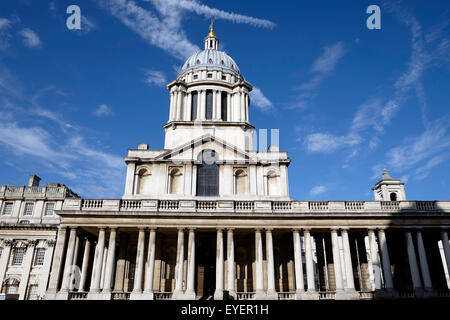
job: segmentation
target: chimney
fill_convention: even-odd
[[[39,184],[41,180],[41,178],[34,174],[30,174],[30,178],[28,182],[28,187],[40,186],[39,185]]]
[[[138,145],[138,149],[141,150],[147,150],[149,149],[149,145],[146,143],[139,143]]]

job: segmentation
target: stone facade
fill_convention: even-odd
[[[125,190],[122,199],[86,199],[67,197],[60,201],[55,211],[61,219],[52,231],[56,240],[45,299],[77,300],[210,299],[293,299],[306,300],[450,297],[449,282],[450,248],[448,234],[450,226],[450,201],[407,201],[403,183],[390,177],[386,170],[374,189],[375,201],[296,201],[289,197],[288,180],[289,157],[272,141],[272,147],[253,150],[254,127],[250,124],[249,115],[251,85],[245,81],[233,59],[217,48],[219,42],[212,29],[205,39],[205,50],[195,54],[187,60],[176,80],[168,84],[170,95],[169,120],[163,127],[166,133],[164,150],[152,150],[145,142],[130,150],[124,160],[127,166]]]

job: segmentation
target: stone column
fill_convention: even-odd
[[[351,257],[351,252],[348,233],[347,229],[343,228],[341,232],[342,240],[343,244],[344,258],[344,262],[345,266],[344,267],[346,278],[345,295],[345,299],[354,300],[359,300],[360,297],[358,292],[355,289],[353,274],[353,267]]]
[[[2,284],[4,280],[6,271],[9,264],[9,260],[11,251],[11,246],[12,248],[13,241],[9,239],[5,239],[4,241],[3,239],[3,245],[4,245],[0,259],[0,284]]]
[[[245,93],[243,89],[241,89],[240,94],[240,121],[243,122],[245,121]]]
[[[393,292],[394,290],[393,280],[392,277],[391,266],[386,238],[385,233],[383,229],[379,229],[378,232],[378,237],[382,260],[383,273],[385,282],[385,287],[386,291],[390,291]]]
[[[200,118],[198,119],[203,120],[207,119],[206,118],[206,91],[204,90],[200,90]]]
[[[90,291],[88,295],[88,299],[90,296],[93,300],[98,299],[98,295],[100,291],[101,270],[102,270],[104,250],[105,246],[105,228],[100,226],[98,239],[96,248],[95,253],[93,270],[91,271],[93,272],[91,284]]]
[[[86,236],[85,241],[85,245],[83,257],[82,268],[81,278],[80,282],[80,286],[78,291],[83,292],[85,289],[88,267],[89,263],[90,247],[91,244],[89,239]]]
[[[407,247],[408,259],[410,267],[411,274],[414,290],[415,291],[422,291],[421,279],[420,278],[419,270],[416,257],[414,245],[412,238],[411,232],[409,231],[408,230],[405,234]]]
[[[303,271],[302,250],[301,245],[300,234],[298,230],[294,230],[293,233],[294,256],[295,279],[296,289],[296,299],[302,299],[302,295],[304,294],[304,278]]]
[[[216,118],[217,120],[221,120],[222,116],[221,111],[222,113],[222,93],[221,91],[217,91],[217,107]]]
[[[230,296],[231,296],[236,299],[235,282],[235,274],[236,274],[234,250],[234,238],[233,229],[228,229],[227,236],[227,251],[228,275],[227,279],[228,281],[227,288]]]
[[[133,195],[136,191],[134,189],[135,171],[135,167],[136,167],[135,163],[127,163],[126,183],[125,188],[125,195],[129,196]]]
[[[271,229],[266,229],[266,246],[267,268],[267,285],[267,292],[266,294],[268,298],[274,299],[278,299],[278,297],[277,293],[275,289],[275,272],[274,267],[273,244],[272,233]]]
[[[68,292],[69,290],[70,282],[72,271],[73,254],[74,254],[76,238],[77,229],[73,227],[71,228],[70,229],[70,233],[68,246],[66,256],[63,276],[62,285],[60,292]]]
[[[420,230],[417,230],[417,242],[421,272],[423,280],[424,288],[424,289],[428,291],[432,291],[433,289],[431,278],[429,270],[427,258],[424,245],[423,242],[422,234]]]
[[[223,300],[223,293],[224,271],[224,261],[223,238],[223,230],[219,228],[217,230],[217,238],[216,261],[216,286],[214,294],[214,300]]]
[[[370,255],[372,266],[372,271],[374,278],[374,282],[375,290],[381,290],[382,286],[381,279],[381,275],[380,262],[378,258],[377,248],[376,237],[374,231],[374,229],[368,229],[368,239],[369,243]]]
[[[53,260],[48,288],[45,298],[47,300],[52,300],[56,298],[56,296],[60,274],[62,270],[62,258],[64,253],[64,249],[66,241],[66,237],[67,227],[60,227],[58,232],[54,255]]]
[[[191,114],[192,110],[192,92],[189,92],[187,95],[186,112],[184,118],[185,121],[190,121],[192,116]]]
[[[339,248],[337,230],[332,228],[331,232],[332,248],[333,259],[334,269],[336,284],[336,299],[338,299],[338,295],[344,290],[343,284],[342,271],[340,257],[340,252]]]
[[[29,240],[27,246],[25,255],[23,261],[23,269],[22,278],[19,285],[19,291],[18,289],[19,296],[19,300],[24,300],[26,296],[28,286],[29,278],[31,270],[35,247],[38,242],[37,240]]]
[[[142,294],[143,270],[144,272],[144,261],[145,239],[145,228],[139,228],[139,232],[138,239],[135,270],[135,275],[133,289],[130,299],[134,300],[138,300]]]
[[[144,295],[146,300],[153,300],[153,287],[154,273],[155,259],[156,245],[155,247],[156,241],[156,228],[151,228],[150,230],[148,246],[148,251],[146,268],[146,273],[144,291]]]
[[[179,88],[177,99],[177,107],[176,120],[178,121],[182,120],[181,117],[183,106],[183,98],[184,92],[180,89]]]
[[[173,121],[174,120],[175,106],[175,102],[174,104],[175,98],[175,93],[173,89],[172,89],[170,93],[170,110],[169,121]]]
[[[183,289],[183,280],[184,258],[184,232],[183,228],[178,228],[177,251],[176,265],[175,269],[176,275],[175,284],[175,289],[172,296],[172,299],[177,300],[184,298]]]
[[[213,90],[212,93],[213,93],[213,97],[212,116],[212,120],[217,120],[217,102],[217,90]]]
[[[442,242],[444,254],[446,262],[448,272],[450,272],[450,247],[448,233],[446,230],[442,230],[441,233]],[[0,275],[1,277],[1,273]]]
[[[256,276],[256,286],[255,299],[258,299],[265,298],[266,294],[264,290],[263,269],[263,258],[262,237],[261,230],[256,228],[255,233],[255,258],[256,272],[255,270]]]
[[[232,111],[231,103],[232,99],[231,101],[231,94],[227,93],[227,117],[226,121],[232,121],[231,112],[232,112],[231,109]]]
[[[307,284],[307,298],[315,300],[319,299],[319,295],[317,291],[316,292],[314,271],[313,258],[312,247],[310,231],[309,229],[304,229],[305,255],[306,262]]]
[[[196,294],[194,290],[195,280],[195,229],[191,228],[189,230],[188,246],[188,250],[187,283],[186,289],[185,296],[186,299],[195,300],[196,296]]]
[[[111,228],[110,231],[109,243],[105,274],[103,289],[102,293],[106,294],[110,294],[112,289],[112,283],[114,271],[115,261],[116,242],[116,238],[117,228]]]

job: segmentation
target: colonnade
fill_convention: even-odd
[[[326,249],[331,251],[335,284],[334,299],[359,299],[360,295],[355,286],[354,276],[355,269],[349,237],[350,228],[338,227],[325,230],[306,228],[291,229],[292,235],[295,291],[291,297],[295,299],[317,299],[321,298],[317,282],[317,261],[314,236],[317,232],[329,236],[332,245]],[[106,227],[99,227],[91,271],[88,299],[111,299],[116,261],[116,242],[118,227],[109,228],[109,241],[106,245]],[[280,294],[276,290],[273,228],[254,228],[254,251],[255,285],[250,297],[256,299],[278,299]],[[197,228],[177,228],[177,235],[175,278],[175,284],[171,299],[196,299],[196,234],[203,231]],[[133,290],[130,294],[129,299],[154,299],[153,285],[155,270],[155,260],[157,229],[141,227],[138,231]],[[367,228],[368,249],[375,296],[394,298],[399,296],[394,286],[391,261],[384,228]],[[225,290],[231,297],[239,298],[235,285],[236,277],[235,248],[235,228],[216,228],[215,281],[214,299],[223,299]],[[416,296],[433,296],[434,292],[427,255],[421,228],[395,231],[404,233],[404,237],[413,290]],[[77,227],[61,228],[56,250],[65,250],[65,261],[60,284],[58,286],[58,272],[52,272],[49,288],[49,292],[59,288],[59,297],[64,299],[66,293],[73,290],[73,266],[77,251],[80,246],[77,235]],[[90,252],[92,244],[90,239],[86,238],[81,268],[81,275],[78,292],[86,292]],[[446,267],[450,265],[450,248],[447,229],[440,232]],[[62,264],[63,253],[58,252],[52,266],[58,269],[58,264]],[[64,243],[66,230],[68,234],[67,247]],[[227,276],[225,282],[225,260]],[[187,261],[185,261],[185,252],[187,252]],[[187,234],[187,250],[185,240]],[[148,237],[148,244],[144,243]]]

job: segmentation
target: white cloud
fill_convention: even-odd
[[[306,109],[310,102],[315,96],[312,92],[319,87],[323,80],[331,74],[335,69],[338,63],[346,53],[346,50],[343,42],[338,42],[331,45],[324,47],[322,54],[314,61],[311,67],[310,72],[312,75],[311,79],[295,88],[303,93],[297,96],[297,101],[292,104],[289,108],[292,109]]]
[[[114,114],[112,110],[112,108],[105,104],[101,104],[94,112],[93,114],[98,117],[103,117],[110,116]]]
[[[257,107],[263,111],[267,111],[272,109],[274,108],[273,104],[262,92],[259,88],[255,87],[253,87],[253,89],[250,93],[251,101],[252,105],[256,106]]]
[[[317,196],[326,192],[327,191],[327,187],[323,185],[319,185],[314,187],[309,191],[309,194],[312,196]]]
[[[85,33],[88,33],[95,28],[96,28],[96,26],[92,19],[87,17],[86,15],[82,15],[81,22],[81,31]]]
[[[43,44],[42,43],[38,35],[32,30],[28,28],[23,28],[19,33],[23,38],[23,43],[27,46],[31,48],[37,48],[41,46]]]
[[[309,152],[324,153],[330,153],[347,146],[353,146],[361,143],[362,139],[359,135],[336,136],[328,133],[314,133],[306,136],[304,140],[304,144],[306,148]]]
[[[184,60],[200,48],[188,40],[186,35],[181,25],[184,12],[193,12],[201,15],[218,19],[223,19],[237,23],[244,23],[259,27],[273,28],[276,25],[270,21],[228,12],[206,6],[196,1],[181,0],[148,0],[158,12],[160,17],[153,12],[145,9],[137,5],[134,1],[120,0],[100,0],[100,5],[105,8],[125,25],[139,35],[150,44],[158,47],[178,58]]]
[[[162,72],[154,70],[146,70],[145,73],[146,76],[145,81],[149,86],[151,86],[155,85],[160,87],[164,87],[164,85],[167,84],[167,81],[165,76]]]
[[[3,30],[9,28],[11,25],[11,21],[9,19],[5,18],[0,18],[0,30]]]
[[[194,12],[199,15],[202,15],[208,18],[212,18],[226,20],[236,23],[244,24],[248,24],[256,27],[273,28],[277,25],[276,24],[268,20],[256,18],[235,13],[231,12],[228,12],[214,8],[208,6],[200,3],[194,0],[145,0],[153,3],[158,6],[176,7],[192,12]]]

